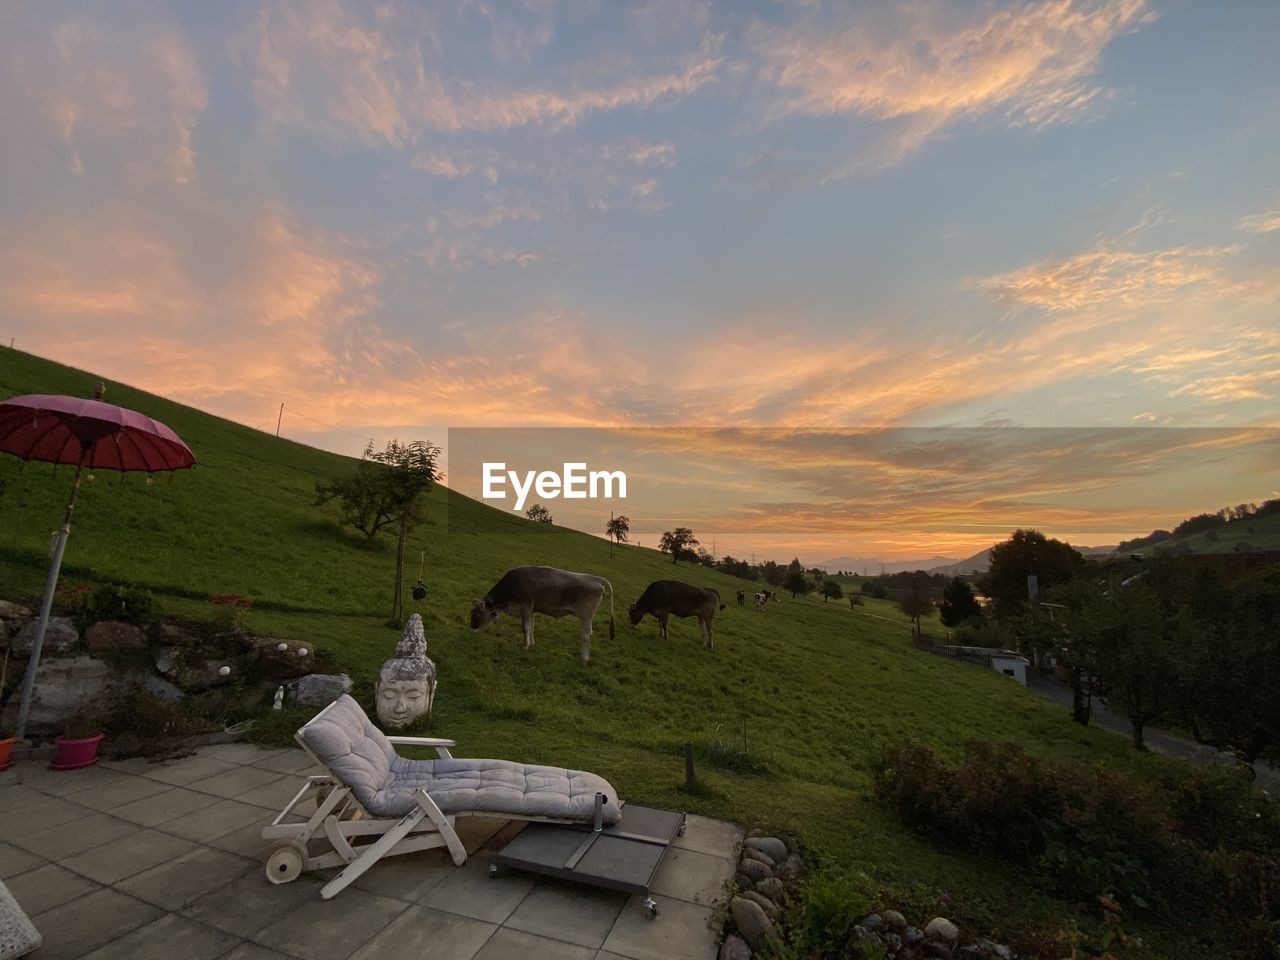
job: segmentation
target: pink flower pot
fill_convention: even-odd
[[[98,748],[104,734],[99,733],[92,737],[81,739],[68,739],[61,736],[55,738],[56,753],[49,765],[49,769],[60,770],[80,769],[98,762]]]
[[[0,771],[7,769],[10,766],[12,750],[16,738],[10,737],[8,738],[0,739]]]

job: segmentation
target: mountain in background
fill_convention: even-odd
[[[848,570],[856,574],[878,575],[882,570],[882,561],[876,558],[858,558],[846,556],[841,556],[813,563],[806,563],[806,567],[816,567],[829,572]],[[883,573],[895,573],[904,571],[927,570],[940,564],[952,564],[961,562],[953,558],[942,556],[935,556],[927,559],[883,562]]]
[[[991,546],[963,560],[927,569],[928,574],[944,574],[949,576],[968,575],[975,573],[987,573],[990,563]],[[1115,545],[1098,546],[1094,547],[1072,545],[1082,554],[1087,557],[1108,555],[1114,553],[1116,549]]]

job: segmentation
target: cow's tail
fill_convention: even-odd
[[[726,608],[726,603],[720,600],[720,596],[718,591],[712,588],[712,592],[715,594],[717,602],[719,603],[719,610],[724,611]]]
[[[613,588],[609,580],[605,578],[601,578],[604,583],[608,588],[610,596],[609,627],[609,638],[612,642],[616,637],[614,607],[614,593]]]

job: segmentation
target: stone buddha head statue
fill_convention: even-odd
[[[418,613],[411,615],[404,629],[393,656],[385,661],[381,668],[376,688],[376,713],[383,727],[399,728],[408,726],[424,715],[429,718],[437,683],[436,666],[426,654],[426,643],[422,619]]]

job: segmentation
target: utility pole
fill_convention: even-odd
[[[284,406],[283,401],[280,406],[278,417],[277,428],[275,436],[279,437],[281,425]]]

